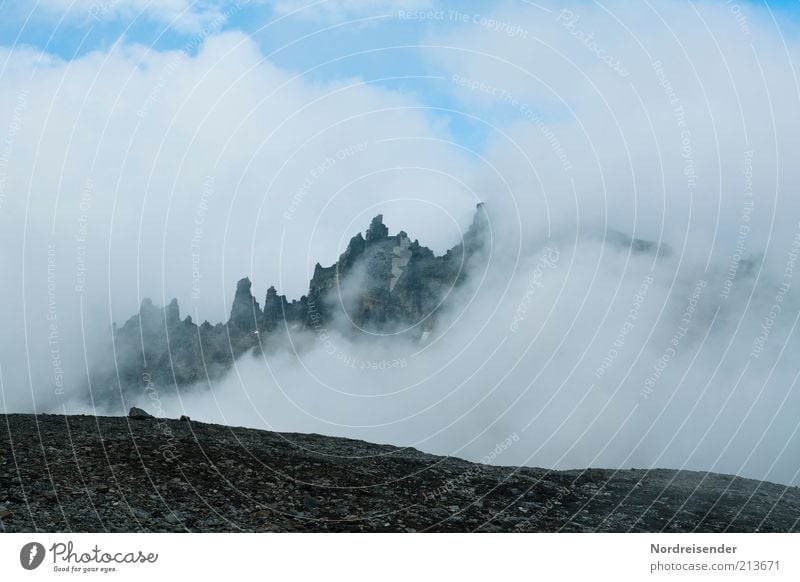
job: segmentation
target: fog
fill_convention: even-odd
[[[645,3],[503,3],[479,13],[396,13],[419,24],[419,73],[437,73],[437,95],[453,103],[453,120],[426,103],[425,95],[351,77],[322,82],[277,66],[243,32],[220,31],[198,39],[191,51],[160,52],[121,40],[108,50],[66,61],[22,47],[3,48],[0,131],[7,133],[0,156],[0,231],[3,237],[2,400],[5,411],[117,412],[85,406],[85,386],[97,343],[108,342],[111,322],[124,323],[145,296],[165,305],[173,296],[194,320],[226,321],[237,279],[249,275],[260,302],[271,284],[291,299],[305,293],[315,263],[330,265],[373,216],[382,212],[391,234],[403,230],[440,254],[459,242],[482,200],[491,224],[487,263],[470,267],[468,282],[452,292],[432,334],[421,344],[387,336],[354,341],[337,322],[324,331],[298,331],[272,355],[244,355],[212,389],[161,390],[132,401],[156,414],[274,430],[339,435],[481,461],[510,436],[520,437],[491,462],[549,467],[666,467],[730,473],[788,484],[800,483],[797,298],[800,215],[797,115],[800,93],[794,65],[798,50],[796,30],[778,29],[773,13],[747,4],[661,1]],[[654,242],[652,249],[623,244],[627,236]],[[464,139],[463,124],[482,139]]]

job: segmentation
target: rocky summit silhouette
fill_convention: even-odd
[[[150,299],[143,299],[139,312],[114,330],[114,355],[104,360],[114,365],[95,372],[93,382],[95,396],[115,395],[151,384],[167,389],[212,381],[226,371],[238,357],[249,351],[268,352],[286,344],[286,334],[297,330],[344,329],[355,335],[379,333],[418,339],[434,328],[440,311],[454,290],[467,279],[467,273],[485,259],[489,228],[484,204],[478,204],[472,224],[465,233],[461,242],[440,256],[402,232],[390,236],[381,214],[374,217],[365,234],[354,235],[336,263],[328,267],[316,264],[307,295],[290,301],[273,287],[269,287],[262,307],[252,292],[252,284],[248,276],[238,281],[228,322],[213,324],[206,321],[198,326],[189,316],[181,320],[178,302],[175,298],[164,308],[156,307]]]
[[[266,354],[291,345],[288,335],[294,332],[310,331],[319,334],[331,329],[357,336],[383,336],[419,340],[435,329],[442,310],[450,304],[454,291],[469,278],[469,273],[480,272],[489,258],[491,228],[483,203],[477,205],[473,221],[458,244],[439,256],[403,231],[391,236],[380,214],[374,217],[365,233],[354,236],[336,262],[328,268],[316,263],[307,294],[292,300],[278,293],[274,286],[269,287],[262,306],[253,294],[251,281],[247,276],[238,281],[228,320],[214,324],[206,321],[199,325],[189,316],[181,319],[177,298],[161,309],[145,297],[138,312],[120,327],[113,325],[113,345],[97,348],[109,352],[98,358],[91,375],[91,399],[93,403],[120,404],[125,394],[136,395],[149,386],[157,386],[160,392],[170,392],[183,387],[209,385],[228,371],[238,357],[248,352]],[[670,252],[667,246],[630,237],[614,231],[597,233],[605,243],[633,252],[664,256]]]

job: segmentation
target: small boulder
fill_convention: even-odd
[[[154,418],[153,416],[144,410],[136,407],[132,407],[128,413],[128,417],[134,419],[143,419]]]
[[[177,515],[176,514],[171,512],[166,516],[165,520],[168,524],[175,525],[179,524],[181,522],[181,518]]]
[[[136,508],[131,511],[137,520],[144,520],[149,518],[150,517],[149,513],[141,509],[137,508]]]

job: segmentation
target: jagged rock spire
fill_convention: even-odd
[[[261,318],[262,314],[259,305],[257,301],[251,292],[251,281],[246,277],[238,281],[229,321],[228,325],[243,331],[256,331],[258,328],[258,322]]]
[[[278,296],[276,288],[274,286],[270,286],[267,292],[264,304],[262,324],[265,330],[271,331],[276,328],[283,315],[283,307],[281,297]]]
[[[370,226],[366,233],[365,241],[370,242],[387,238],[388,236],[388,228],[383,223],[383,215],[381,213],[372,219]]]
[[[145,333],[154,333],[163,328],[164,325],[163,310],[155,306],[150,298],[144,298],[141,303],[138,318],[138,326]]]
[[[165,307],[164,312],[166,324],[169,328],[170,327],[180,322],[180,311],[178,303],[177,298],[173,298],[169,304]]]
[[[484,203],[477,203],[476,210],[472,223],[464,237],[464,246],[467,253],[470,254],[478,250],[485,244],[486,240],[490,233],[489,222]]]

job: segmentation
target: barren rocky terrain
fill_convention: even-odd
[[[670,532],[797,531],[800,518],[800,489],[716,474],[668,470],[599,470],[556,472],[542,469],[486,466],[408,449],[310,434],[289,434],[157,418],[142,418],[12,414],[0,416],[0,529],[5,532],[189,531],[198,532],[527,532],[550,531],[585,532],[665,531]]]

